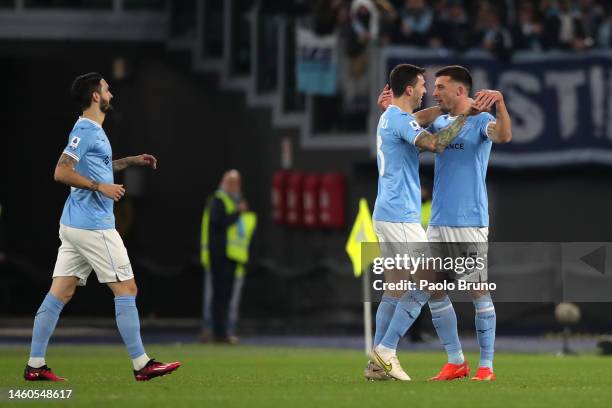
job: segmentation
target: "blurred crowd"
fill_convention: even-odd
[[[311,10],[312,25],[316,33],[323,35],[338,31],[345,35],[348,55],[358,55],[372,41],[385,45],[389,44],[406,45],[462,52],[473,49],[487,50],[500,59],[507,59],[517,50],[543,51],[550,50],[581,50],[612,47],[612,1],[600,0],[500,0],[496,1],[474,0],[316,0]]]

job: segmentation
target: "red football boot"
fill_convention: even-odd
[[[477,381],[492,381],[496,379],[495,375],[491,369],[487,367],[480,367],[477,372],[475,376],[471,378],[472,380]]]
[[[470,370],[467,362],[460,364],[455,364],[449,363],[445,364],[437,375],[429,379],[429,381],[443,381],[450,380],[467,377],[469,374]]]
[[[24,379],[28,381],[54,381],[59,382],[66,381],[66,379],[58,376],[53,373],[51,368],[50,368],[45,365],[39,368],[34,368],[26,365],[24,372]]]
[[[155,377],[161,376],[169,374],[177,369],[181,366],[181,362],[164,363],[158,362],[151,358],[143,368],[138,371],[134,370],[134,376],[137,381],[147,381]]]

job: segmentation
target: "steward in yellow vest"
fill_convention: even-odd
[[[217,190],[209,200],[202,219],[201,254],[201,263],[209,271],[211,266],[211,257],[224,257],[237,263],[236,275],[240,277],[244,275],[244,267],[249,259],[249,245],[256,226],[257,220],[256,213],[239,211],[236,202],[224,190]],[[211,221],[211,211],[213,215]]]
[[[249,247],[257,222],[256,214],[247,211],[246,204],[241,197],[241,185],[240,174],[235,170],[231,170],[224,174],[220,187],[208,200],[202,219],[201,242],[201,261],[205,271],[202,336],[203,342],[212,339],[219,342],[236,342],[235,332],[238,318],[240,297],[246,265],[249,259]]]

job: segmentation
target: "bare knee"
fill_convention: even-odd
[[[127,286],[126,289],[127,290],[129,295],[132,296],[136,296],[138,292],[138,289],[136,284],[133,280],[130,284],[126,285]]]
[[[58,277],[54,278],[53,282],[49,291],[52,295],[66,305],[70,301],[74,294],[75,293],[78,280],[76,278],[68,277]]]
[[[108,285],[112,291],[115,296],[137,296],[138,289],[134,279],[131,279],[127,281],[108,283]]]
[[[52,295],[63,303],[66,304],[69,302],[74,294],[75,290],[71,290],[73,291],[66,291],[59,293],[55,293],[51,292]]]
[[[490,296],[488,290],[472,290],[471,293],[472,299],[476,301],[477,299],[478,301],[481,297],[488,296],[486,295]]]

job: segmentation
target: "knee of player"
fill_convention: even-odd
[[[75,292],[74,288],[73,290],[67,290],[63,292],[54,294],[55,297],[63,303],[66,304],[70,301],[73,296]]]
[[[129,295],[133,296],[137,296],[138,290],[138,288],[135,282],[131,282],[126,288],[127,291]]]
[[[63,288],[60,290],[51,290],[52,295],[63,303],[66,304],[70,301],[74,294],[76,290],[76,288]]]
[[[491,299],[490,293],[488,289],[484,289],[482,290],[472,290],[471,292],[471,296],[474,301],[486,301],[486,300],[490,301]]]

